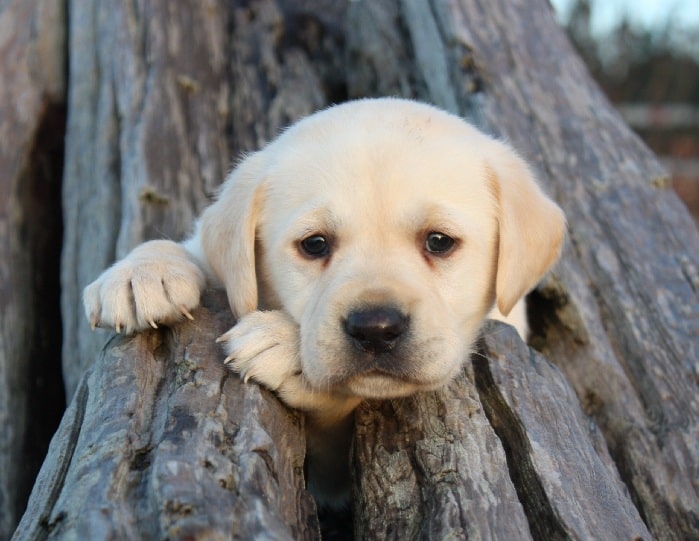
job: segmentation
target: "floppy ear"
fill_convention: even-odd
[[[559,257],[566,229],[565,217],[561,209],[543,193],[537,184],[528,166],[514,151],[504,144],[497,142],[486,164],[490,183],[498,205],[497,215],[499,230],[499,240],[496,273],[496,302],[501,314],[508,315],[516,303],[534,287]]]
[[[257,152],[246,157],[228,176],[221,188],[217,201],[205,210],[199,222],[198,227],[202,251],[213,273],[225,287],[232,312],[238,318],[256,309],[258,304],[258,292],[255,265],[255,238],[264,189],[264,161],[263,152]]]

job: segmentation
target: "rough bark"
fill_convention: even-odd
[[[85,375],[55,437],[26,512],[13,540],[57,539],[92,540],[109,539],[319,539],[313,498],[303,489],[303,463],[305,452],[302,415],[285,409],[269,392],[242,382],[223,367],[215,338],[233,325],[222,294],[206,300],[208,308],[197,309],[193,323],[140,334],[133,338],[114,337]]]
[[[140,6],[132,2],[74,0],[69,3],[70,51],[69,95],[64,185],[65,237],[62,258],[62,307],[64,327],[63,358],[66,392],[71,397],[83,372],[92,362],[107,334],[87,332],[81,308],[81,289],[114,260],[124,255],[137,243],[153,236],[182,237],[224,174],[229,155],[225,133],[228,85],[225,77],[226,53],[223,36],[227,18],[222,5],[212,2],[198,8],[189,2],[154,2]]]
[[[480,538],[503,539],[530,539],[527,518],[509,474],[505,452],[484,412],[469,368],[466,375],[458,378],[443,391],[417,395],[409,398],[361,406],[356,415],[354,474],[355,479],[354,508],[356,539]]]
[[[82,311],[81,290],[105,268],[144,240],[163,237],[178,240],[189,234],[193,220],[210,201],[228,169],[240,153],[257,149],[288,123],[325,105],[337,78],[338,48],[333,32],[340,31],[333,17],[338,8],[319,10],[323,3],[264,0],[231,2],[222,0],[173,2],[160,0],[144,4],[116,1],[71,0],[70,5],[70,65],[65,177],[64,181],[65,235],[62,258],[63,362],[67,395],[71,396],[85,368],[89,366],[107,335],[103,332],[91,333]]]
[[[442,391],[360,408],[356,418],[355,493],[355,529],[358,539],[441,539],[446,538],[483,539],[650,539],[648,531],[624,486],[596,428],[583,413],[576,396],[560,371],[522,342],[513,328],[492,321],[484,330],[481,346],[461,376]]]
[[[350,89],[350,96],[401,91],[408,80],[411,93],[469,117],[488,132],[504,136],[537,166],[544,184],[566,211],[571,235],[563,260],[535,299],[538,335],[533,339],[564,372],[588,414],[598,423],[617,469],[653,535],[659,539],[683,539],[699,537],[699,503],[696,473],[699,469],[698,343],[699,329],[699,235],[688,213],[671,190],[667,176],[651,153],[627,127],[599,91],[556,24],[544,0],[475,2],[426,2],[404,1],[352,4],[348,40],[354,64],[348,69],[365,74]],[[410,50],[409,59],[391,72],[392,82],[382,78],[383,60]],[[393,20],[392,33],[384,34],[375,26],[387,17]],[[360,29],[362,38],[352,38]]]
[[[65,83],[64,7],[62,2],[20,1],[4,2],[0,9],[0,539],[8,538],[21,515],[35,476],[64,406],[60,370],[61,327],[58,306],[58,282],[50,270],[57,268],[61,239],[60,196]]]
[[[269,394],[239,383],[216,365],[219,355],[209,342],[228,317],[201,310],[195,322],[113,343],[78,386],[106,334],[91,335],[81,312],[80,290],[108,264],[147,237],[181,238],[221,181],[232,155],[259,147],[285,124],[330,102],[349,97],[390,94],[421,98],[465,116],[490,133],[506,137],[539,170],[541,181],[567,212],[571,231],[562,262],[532,298],[535,344],[558,370],[500,326],[488,327],[479,355],[447,390],[363,407],[358,412],[352,468],[355,474],[355,536],[366,539],[447,538],[557,539],[622,538],[690,539],[698,537],[699,397],[699,235],[655,159],[625,125],[597,89],[556,24],[545,0],[331,2],[278,0],[131,3],[73,0],[70,4],[70,86],[64,190],[65,234],[62,275],[63,359],[68,394],[78,389],[41,474],[16,538],[137,536],[213,538],[268,532],[270,536],[316,535],[315,516],[300,483],[300,420],[279,407]],[[255,508],[246,508],[231,486],[250,492]],[[262,481],[275,472],[277,485]]]

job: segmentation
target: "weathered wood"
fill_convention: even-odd
[[[54,539],[96,540],[103,539],[319,539],[314,502],[303,486],[303,463],[305,452],[302,416],[283,407],[268,391],[243,383],[223,367],[215,338],[233,324],[220,293],[204,303],[216,309],[198,308],[194,322],[126,338],[114,337],[83,379],[57,433],[30,500],[29,507],[13,539],[19,540]]]
[[[559,370],[524,344],[512,328],[492,321],[484,330],[481,346],[462,374],[443,391],[420,395],[360,409],[357,415],[355,473],[358,482],[355,497],[355,528],[359,539],[471,538],[502,539],[651,539],[595,427],[583,413],[574,392]]]
[[[230,159],[227,130],[230,87],[226,77],[228,53],[225,40],[228,11],[221,2],[154,2],[141,6],[133,2],[73,0],[69,3],[70,25],[69,94],[64,185],[65,228],[62,264],[63,365],[67,396],[71,396],[84,370],[89,366],[105,340],[106,333],[90,333],[81,308],[82,289],[97,274],[139,242],[152,237],[182,238],[223,177]]]
[[[443,391],[418,395],[404,399],[361,406],[356,415],[354,472],[355,482],[354,505],[355,539],[447,539],[452,538],[531,539],[526,516],[509,475],[505,453],[482,408],[470,368],[467,376],[458,378]]]
[[[513,330],[495,322],[485,327],[480,352],[473,357],[476,384],[488,417],[506,449],[510,471],[536,538],[613,539],[647,539],[651,537],[620,478],[597,427],[584,413],[572,388],[560,371],[539,354],[525,345]]]
[[[361,407],[354,455],[356,536],[367,538],[452,537],[513,538],[630,538],[685,539],[698,537],[699,406],[698,395],[699,234],[683,207],[670,191],[657,161],[621,121],[596,88],[555,23],[546,0],[329,2],[324,0],[174,3],[158,0],[149,4],[71,1],[71,66],[65,185],[66,231],[63,258],[64,363],[68,393],[80,389],[49,454],[17,538],[118,536],[227,537],[239,527],[245,536],[270,527],[270,535],[315,535],[315,517],[300,486],[299,420],[278,407],[271,396],[222,373],[208,333],[227,318],[201,311],[196,322],[114,343],[78,388],[77,383],[106,335],[90,335],[80,307],[80,291],[103,267],[144,238],[183,236],[220,181],[232,154],[260,146],[284,124],[333,100],[381,93],[418,97],[468,117],[489,132],[506,136],[539,170],[544,183],[567,212],[571,236],[561,265],[535,296],[534,343],[561,369],[560,373],[498,326],[486,334],[482,357],[445,391]],[[288,421],[265,444],[261,465],[256,429],[235,429],[282,417]],[[244,480],[269,474],[268,465],[283,475],[269,502],[260,496],[269,489]],[[231,479],[252,497],[241,498],[226,489]],[[248,455],[260,469],[245,470]],[[346,70],[339,67],[345,42]]]
[[[70,97],[66,144],[66,164],[64,184],[65,230],[62,263],[63,363],[67,395],[71,395],[85,368],[90,365],[106,336],[103,332],[91,333],[81,307],[82,289],[105,268],[144,240],[164,237],[179,240],[189,233],[193,220],[211,200],[217,187],[241,152],[256,150],[287,124],[327,104],[340,80],[337,64],[341,58],[339,20],[343,11],[333,2],[277,0],[184,2],[157,0],[146,5],[112,0],[106,1],[74,0],[70,1]],[[87,223],[91,235],[82,234]]]
[[[8,538],[21,515],[35,476],[53,432],[59,421],[63,403],[59,354],[61,337],[60,316],[58,308],[58,280],[50,271],[57,268],[61,239],[60,188],[65,96],[65,46],[64,5],[59,1],[11,0],[0,5],[0,539]]]
[[[699,388],[698,383],[699,345],[699,235],[690,217],[673,192],[657,160],[620,119],[592,81],[553,18],[545,0],[474,2],[421,2],[398,0],[392,2],[351,4],[349,18],[366,22],[359,39],[351,39],[356,27],[349,25],[350,58],[359,64],[350,68],[375,77],[355,80],[352,96],[401,88],[400,81],[411,81],[410,92],[469,117],[488,132],[504,136],[538,167],[544,184],[566,211],[570,225],[570,240],[561,264],[536,300],[538,319],[534,340],[567,375],[587,413],[598,423],[612,457],[644,520],[657,539],[699,538],[699,502],[696,473],[699,469]],[[378,51],[386,49],[388,59],[400,48],[411,52],[409,59],[391,72],[393,87],[382,81]],[[388,16],[400,30],[386,35],[376,25]]]

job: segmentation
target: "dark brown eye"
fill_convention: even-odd
[[[317,258],[326,257],[330,251],[330,244],[324,236],[320,235],[313,235],[303,239],[300,243],[300,250],[306,255],[312,258]]]
[[[454,239],[447,235],[439,232],[430,232],[427,236],[425,243],[425,248],[429,253],[437,255],[442,255],[446,254],[452,250],[456,243]]]

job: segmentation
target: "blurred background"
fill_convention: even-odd
[[[598,82],[626,120],[662,160],[672,177],[673,185],[699,224],[699,0],[551,0],[559,19]]]

